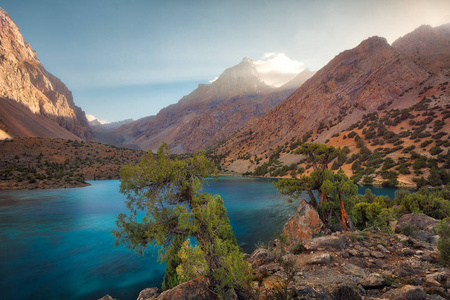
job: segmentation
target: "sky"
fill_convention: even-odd
[[[25,41],[29,42],[46,69],[64,82],[73,93],[75,104],[80,107],[88,114],[109,122],[118,121],[130,118],[136,119],[156,114],[160,109],[176,102],[194,90],[201,83],[206,84],[212,81],[226,69],[237,64],[245,57],[253,59],[262,79],[273,86],[284,83],[265,76],[274,72],[283,73],[286,81],[305,68],[316,71],[324,66],[339,53],[356,46],[365,39],[374,35],[385,37],[389,44],[423,24],[435,26],[450,22],[450,1],[446,0],[318,0],[314,1],[292,0],[221,0],[193,0],[189,1],[147,0],[0,0],[0,7],[4,8],[19,27]]]

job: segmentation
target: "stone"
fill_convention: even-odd
[[[331,258],[330,254],[326,253],[322,254],[316,255],[309,259],[308,264],[327,264],[331,262]]]
[[[383,245],[379,244],[378,243],[377,247],[381,252],[385,253],[389,252]]]
[[[408,248],[405,248],[401,250],[401,254],[404,256],[410,256],[414,255],[414,251],[412,249]]]
[[[366,289],[380,289],[386,286],[386,282],[384,279],[381,275],[376,273],[373,273],[366,277],[360,281],[358,283]]]
[[[107,294],[108,295],[102,296],[104,297],[97,299],[100,300],[114,300],[111,296]]]
[[[273,262],[275,259],[275,255],[268,250],[263,248],[257,248],[252,254],[248,260],[249,262],[252,266],[254,268]]]
[[[327,249],[336,249],[340,250],[344,249],[346,244],[345,241],[342,237],[338,236],[322,236],[324,237],[320,237],[314,238],[310,240],[304,241],[303,244],[307,250],[316,250],[320,248]]]
[[[370,255],[373,257],[378,258],[384,258],[386,257],[385,254],[379,251],[373,251],[371,253],[370,251]]]
[[[269,263],[271,264],[266,264],[258,267],[255,271],[257,273],[263,274],[266,273],[271,275],[279,271],[281,271],[281,268],[279,264],[277,263]]]
[[[334,299],[339,300],[362,300],[362,298],[355,290],[352,286],[347,285],[343,284],[344,285],[339,285],[330,287],[329,291],[334,297]]]
[[[303,199],[300,203],[296,211],[289,219],[285,225],[283,231],[288,237],[292,245],[312,238],[321,231],[323,224],[316,210],[309,204]]]
[[[410,235],[415,238],[421,241],[429,243],[435,241],[436,230],[439,223],[439,221],[429,216],[422,213],[411,213],[402,216],[398,221],[395,228],[395,232],[398,233],[402,231],[406,226],[410,226],[414,229]]]
[[[342,267],[342,270],[345,274],[355,276],[362,277],[366,277],[366,273],[363,268],[360,267],[353,264],[347,264]]]
[[[393,300],[406,300],[404,299],[412,300],[424,300],[428,297],[427,296],[425,292],[421,286],[418,286],[406,285],[401,288],[392,290],[387,292],[388,293],[383,294],[383,298],[385,298]]]
[[[350,249],[349,251],[348,249],[348,253],[352,255],[353,256],[359,256],[359,252],[358,251],[354,249]]]
[[[296,295],[298,299],[307,300],[319,299],[324,300],[334,300],[335,298],[330,293],[327,289],[322,286],[318,285],[320,286],[307,286],[301,287],[296,291]]]
[[[165,291],[159,295],[156,299],[159,300],[207,300],[218,299],[216,295],[209,289],[210,283],[208,278],[201,276],[195,279],[185,282],[171,289]]]
[[[143,290],[140,292],[138,297],[137,300],[147,300],[156,299],[162,292],[159,288],[155,287],[151,288],[147,288]]]

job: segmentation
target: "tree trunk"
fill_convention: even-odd
[[[339,195],[340,206],[342,221],[346,230],[347,231],[351,230],[352,231],[354,230],[353,225],[351,221],[346,212],[343,202],[342,194],[340,192]]]

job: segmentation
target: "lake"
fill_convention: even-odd
[[[106,294],[124,300],[137,298],[139,291],[147,287],[160,286],[166,265],[157,262],[157,250],[151,249],[142,257],[122,246],[114,247],[114,239],[111,234],[116,216],[120,212],[126,212],[125,197],[119,193],[119,180],[110,181],[93,181],[91,186],[81,188],[50,190],[0,191],[0,288],[3,299],[97,299]],[[222,196],[235,234],[240,246],[247,252],[251,252],[257,243],[268,242],[279,235],[284,224],[295,210],[299,202],[289,203],[277,193],[270,179],[239,177],[222,177],[215,181],[209,181],[205,184],[204,191]],[[389,195],[392,199],[396,189],[371,188],[375,195]],[[360,193],[364,193],[365,188],[360,188]]]

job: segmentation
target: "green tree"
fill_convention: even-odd
[[[194,237],[199,246],[194,247],[184,244],[178,254],[182,263],[176,267],[179,280],[188,280],[195,276],[203,275],[208,276],[217,293],[222,296],[228,291],[236,287],[244,287],[249,283],[251,272],[249,264],[245,262],[231,228],[222,199],[219,196],[201,192],[204,178],[215,173],[215,168],[202,151],[184,160],[170,157],[167,144],[164,143],[158,150],[156,155],[149,153],[142,159],[139,165],[134,166],[128,165],[121,170],[121,180],[120,191],[127,196],[126,206],[131,212],[127,215],[121,212],[116,220],[117,230],[112,230],[117,244],[121,243],[133,250],[143,253],[148,245],[160,246],[160,260],[167,261],[171,245],[175,245],[178,238],[184,240],[188,237]],[[182,270],[197,269],[196,273],[187,273]]]
[[[357,189],[355,184],[340,169],[336,174],[328,169],[328,164],[341,153],[342,149],[315,143],[307,143],[300,146],[294,153],[305,155],[309,160],[313,167],[313,172],[308,176],[304,175],[298,179],[289,178],[278,181],[275,185],[278,190],[281,194],[286,195],[293,199],[299,198],[303,191],[307,192],[310,198],[310,204],[318,210],[322,219],[326,225],[330,225],[332,214],[333,216],[332,206],[327,202],[335,203],[339,203],[342,223],[346,229],[352,229],[352,225],[344,206],[344,197],[356,194]],[[313,192],[313,191],[317,191],[318,202]]]
[[[440,237],[437,244],[437,247],[439,251],[439,256],[443,264],[449,264],[450,260],[450,217],[442,220],[439,225],[437,231]]]

